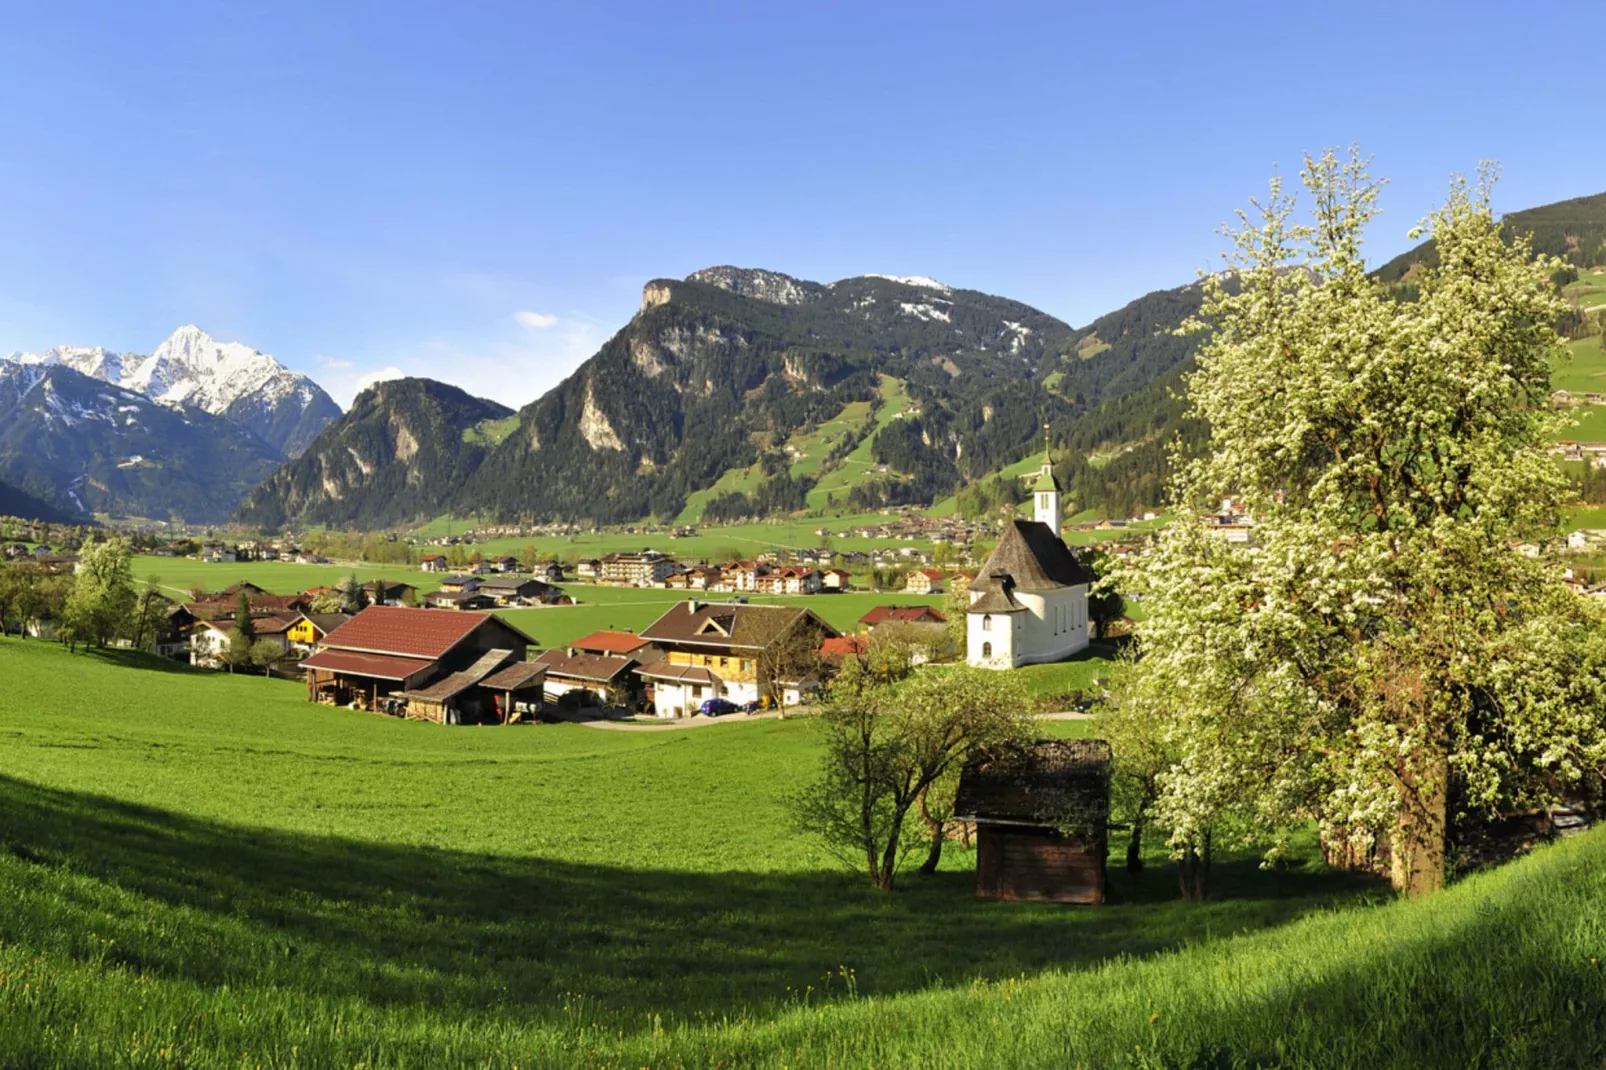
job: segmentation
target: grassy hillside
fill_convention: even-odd
[[[1175,878],[1160,864],[1139,882],[1116,873],[1113,905],[1090,910],[977,901],[970,892],[970,854],[951,849],[941,873],[887,896],[860,887],[791,830],[786,791],[811,769],[816,745],[807,721],[763,722],[648,734],[559,726],[454,730],[305,705],[295,684],[152,668],[144,661],[71,655],[51,644],[0,639],[0,811],[0,1045],[5,1066],[459,1066],[685,1065],[846,1066],[1490,1066],[1597,1065],[1605,1054],[1606,838],[1587,836],[1418,904],[1382,905],[1377,890],[1305,863],[1266,873],[1246,859],[1217,866],[1218,901],[1190,907],[1174,900]]]

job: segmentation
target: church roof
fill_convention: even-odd
[[[1090,583],[1091,577],[1076,560],[1057,533],[1041,522],[1015,519],[1005,530],[1002,538],[980,571],[981,579],[971,587],[985,592],[1015,590],[1049,590]],[[998,577],[1009,577],[1007,586]]]
[[[1057,492],[1061,490],[1056,477],[1053,475],[1051,462],[1045,461],[1032,488],[1034,493],[1052,491]]]

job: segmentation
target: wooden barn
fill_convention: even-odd
[[[977,895],[984,898],[1096,904],[1104,900],[1111,757],[1110,744],[1101,740],[1044,740],[1025,748],[994,754],[970,764],[963,770],[955,804],[955,819],[975,823],[978,838]]]
[[[401,607],[371,606],[327,634],[314,654],[303,661],[309,700],[449,723],[502,722],[520,704],[539,703],[540,669],[521,670],[531,641],[522,632],[492,614],[450,613]]]

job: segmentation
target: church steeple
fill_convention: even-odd
[[[1049,447],[1049,426],[1045,425],[1045,448],[1044,461],[1032,489],[1034,496],[1034,520],[1046,525],[1057,537],[1060,533],[1062,514],[1061,488],[1053,472],[1051,455]]]

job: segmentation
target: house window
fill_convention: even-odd
[[[742,659],[739,664],[740,671],[749,671],[751,667],[751,662],[746,659]]]
[[[983,631],[990,631],[992,628],[992,619],[990,615],[991,614],[983,615],[981,627]]]
[[[711,656],[705,655],[703,657],[703,666],[710,666],[713,664],[713,660]]]
[[[982,644],[982,658],[992,658],[992,645],[989,641]]]
[[[722,668],[728,667],[728,658],[723,656],[719,658],[719,666]]]

